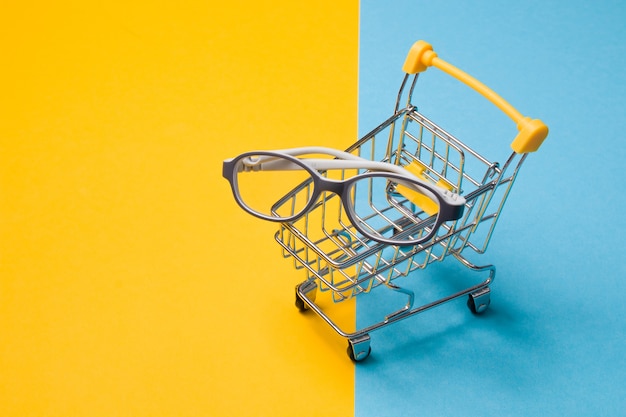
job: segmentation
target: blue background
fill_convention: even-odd
[[[359,131],[362,135],[390,115],[401,78],[401,67],[409,47],[419,38],[430,42],[439,56],[483,81],[526,115],[543,120],[550,128],[550,134],[540,151],[529,156],[512,191],[487,253],[476,261],[497,265],[490,310],[481,317],[472,316],[460,300],[372,333],[372,356],[356,366],[356,416],[441,415],[485,416],[498,415],[624,415],[626,408],[626,293],[624,253],[625,204],[624,166],[626,147],[624,142],[626,93],[626,4],[616,1],[587,2],[577,1],[472,1],[418,2],[365,0],[361,2],[359,84]],[[432,69],[419,78],[416,102],[422,112],[463,140],[498,161],[508,156],[516,128],[510,120],[472,91]],[[434,294],[437,282],[441,285],[467,273],[451,260],[414,273],[404,282],[419,293]],[[386,294],[357,299],[357,323],[365,323],[379,316]]]

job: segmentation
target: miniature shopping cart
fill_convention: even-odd
[[[439,58],[428,43],[419,40],[412,46],[403,67],[405,73],[392,116],[343,152],[337,151],[333,162],[317,159],[296,159],[293,152],[250,152],[224,162],[224,176],[229,179],[237,202],[252,214],[267,220],[279,221],[280,226],[275,238],[282,247],[284,256],[293,259],[295,267],[306,272],[306,280],[296,287],[296,306],[301,310],[312,310],[328,323],[337,333],[348,340],[348,354],[353,361],[363,360],[370,355],[370,333],[387,325],[412,316],[461,297],[467,297],[470,310],[478,315],[490,305],[490,287],[495,275],[494,265],[477,266],[464,255],[469,251],[480,254],[485,252],[507,196],[528,153],[537,150],[549,131],[541,121],[525,117],[483,84]],[[489,160],[418,112],[411,100],[419,73],[433,66],[475,89],[513,119],[519,131],[511,145],[513,152],[503,164]],[[397,279],[451,256],[468,269],[479,272],[470,285],[424,302],[416,302],[415,293]],[[407,303],[393,308],[378,321],[354,330],[342,329],[329,312],[334,303],[316,302],[318,292],[328,292],[333,302],[338,303],[360,295],[371,295],[380,290],[400,294]],[[247,172],[282,171],[305,175],[263,206],[266,210],[253,209],[246,200],[262,198],[284,184],[282,180],[271,185],[266,182],[247,188],[258,191],[247,196],[241,190],[248,178],[258,177]],[[306,148],[308,153],[316,153],[320,148]],[[407,106],[399,108],[405,97]]]
[[[490,303],[490,286],[495,276],[495,266],[477,266],[464,255],[468,251],[480,254],[485,252],[507,196],[528,153],[536,151],[548,134],[548,129],[541,121],[525,117],[490,89],[472,77],[439,58],[428,43],[419,40],[412,47],[402,68],[406,74],[401,85],[393,115],[345,151],[372,161],[381,161],[401,166],[423,180],[461,196],[465,199],[464,210],[460,218],[434,226],[423,223],[420,233],[427,233],[430,239],[414,245],[393,245],[364,237],[349,220],[337,194],[326,192],[305,215],[292,222],[283,222],[275,236],[286,258],[293,258],[295,267],[306,271],[307,279],[296,287],[296,306],[301,310],[312,310],[328,323],[337,333],[349,341],[348,354],[352,360],[361,361],[371,353],[369,333],[382,327],[425,311],[460,297],[466,297],[471,311],[476,314],[483,313]],[[473,88],[498,107],[515,122],[519,132],[511,144],[513,152],[503,164],[488,159],[418,112],[411,99],[419,73],[433,66]],[[341,302],[361,294],[369,293],[379,286],[405,295],[408,302],[400,309],[394,308],[377,322],[353,331],[342,329],[316,300],[317,292],[330,292],[333,302]],[[451,256],[472,271],[483,272],[480,282],[440,298],[416,305],[414,292],[395,283],[396,279]],[[359,198],[376,210],[384,213],[388,206],[399,204],[410,207],[410,213],[391,220],[392,228],[384,233],[399,233],[418,219],[430,219],[429,199],[397,188],[387,190],[383,197],[366,191]],[[279,203],[287,207],[302,195],[311,193],[311,181],[300,184]],[[399,106],[406,96],[408,101],[404,109]],[[345,171],[340,178],[351,174]]]

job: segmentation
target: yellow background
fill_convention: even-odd
[[[284,2],[276,4],[251,1],[209,2],[18,2],[4,6],[0,22],[2,100],[0,106],[0,416],[136,416],[353,415],[354,368],[345,355],[346,343],[315,316],[296,312],[293,286],[305,278],[281,254],[273,236],[276,226],[248,216],[235,205],[226,181],[221,178],[221,161],[246,150],[321,144],[343,148],[355,141],[358,55],[358,1]],[[354,319],[354,304],[339,305],[339,320],[349,325]]]

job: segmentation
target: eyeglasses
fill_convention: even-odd
[[[278,222],[294,222],[314,208],[322,195],[335,194],[340,197],[345,213],[356,230],[364,236],[378,242],[394,245],[416,245],[432,238],[442,223],[459,219],[463,215],[465,200],[462,196],[432,184],[418,177],[402,167],[390,163],[373,161],[345,152],[323,147],[307,147],[275,151],[259,151],[247,152],[223,162],[223,175],[230,183],[234,198],[242,209],[261,219]],[[333,170],[354,171],[356,175],[339,179],[328,178],[328,172]],[[312,158],[297,158],[304,155],[326,155],[336,159]]]

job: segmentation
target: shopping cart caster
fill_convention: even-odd
[[[313,281],[309,280],[297,285],[295,289],[295,305],[301,313],[309,309],[307,304],[302,297],[301,293],[305,295],[311,302],[315,301],[317,290],[317,284]]]
[[[490,302],[490,291],[489,287],[485,287],[473,293],[469,294],[467,303],[468,307],[473,314],[481,314],[486,311],[489,306]]]
[[[365,360],[369,356],[371,352],[370,341],[370,336],[367,334],[348,340],[348,346],[347,351],[348,355],[352,361],[357,362]]]

